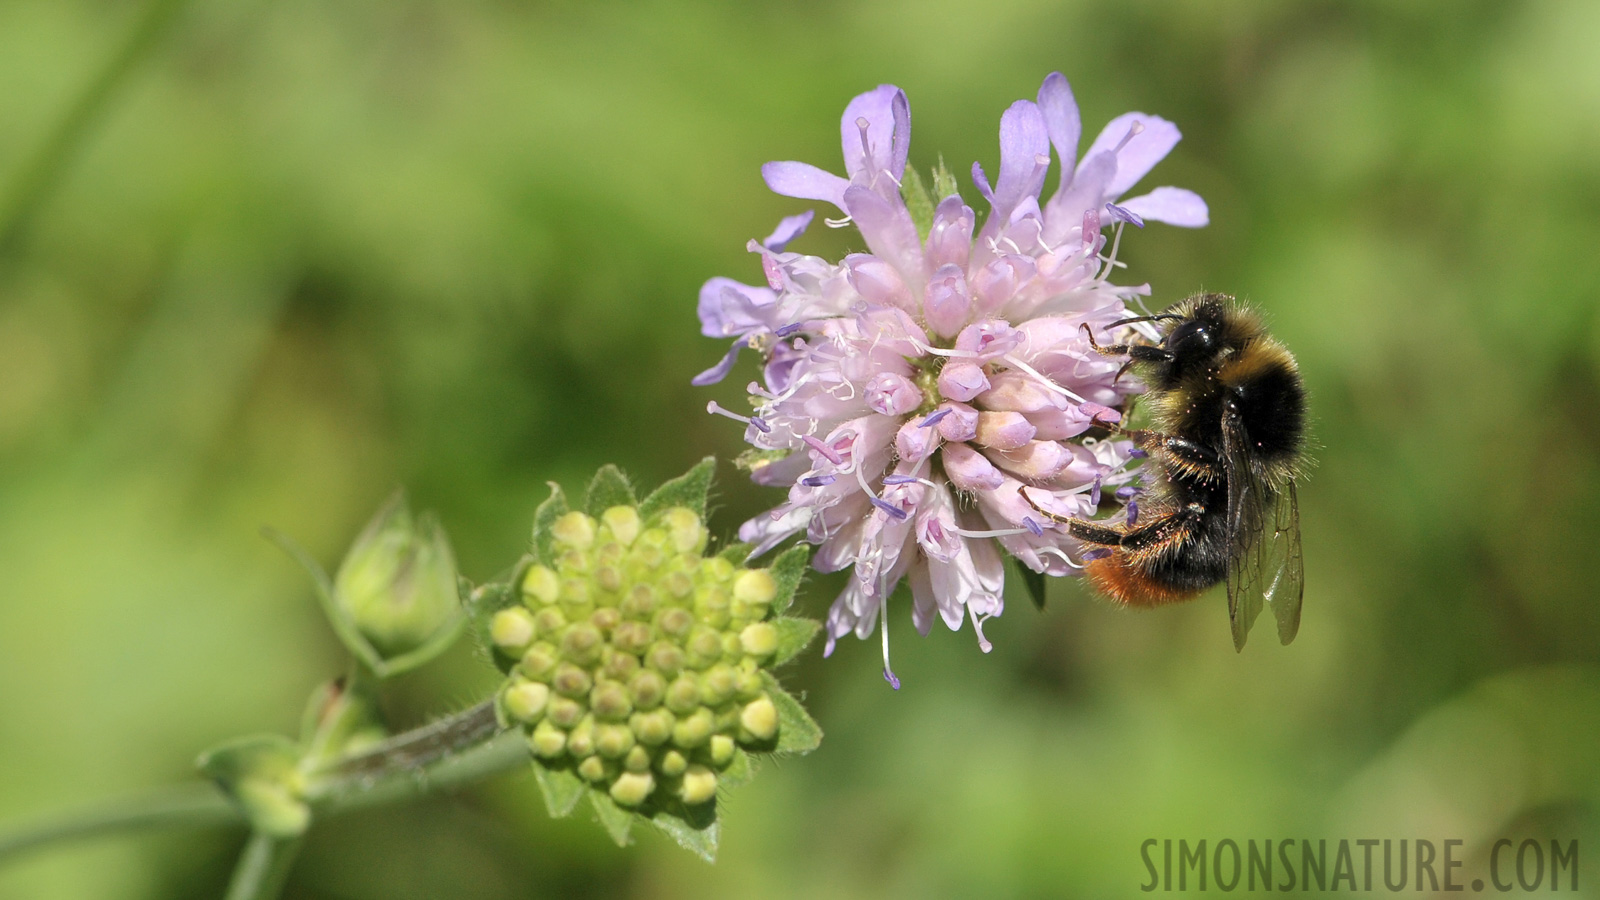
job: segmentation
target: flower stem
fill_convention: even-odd
[[[93,809],[44,820],[29,828],[0,836],[0,862],[31,849],[55,842],[96,836],[105,833],[151,826],[209,826],[244,822],[244,816],[223,794],[210,784],[190,783],[111,801]]]
[[[528,765],[528,747],[518,731],[500,731],[490,700],[455,715],[396,736],[367,751],[333,761],[310,776],[307,797],[317,818],[360,808],[397,802],[428,792],[467,783]],[[212,785],[196,783],[169,787],[150,794],[109,803],[98,808],[51,820],[0,837],[0,863],[25,851],[58,842],[144,826],[210,826],[245,822],[242,812]],[[248,847],[239,867],[242,872],[251,852],[265,855],[260,863],[276,860],[277,849],[256,846],[259,834]]]
[[[260,832],[252,832],[232,876],[225,900],[275,900],[281,893],[293,862],[303,842],[303,837],[279,838]]]

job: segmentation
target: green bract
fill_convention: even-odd
[[[806,563],[805,549],[790,550],[767,569],[746,569],[728,557],[743,558],[742,548],[706,557],[708,536],[703,517],[711,467],[709,460],[639,503],[621,473],[609,466],[594,478],[583,510],[570,510],[559,487],[537,512],[532,553],[517,566],[510,581],[477,591],[479,632],[507,677],[497,703],[504,723],[524,730],[552,815],[567,815],[585,793],[615,840],[626,844],[633,819],[643,817],[708,859],[715,852],[717,792],[751,776],[751,753],[810,751],[820,741],[820,730],[772,676],[770,668],[793,657],[819,630],[815,622],[783,616]]]

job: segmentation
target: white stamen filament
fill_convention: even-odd
[[[1008,354],[1000,358],[1002,361],[1017,368],[1036,379],[1045,388],[1060,394],[1080,404],[1086,402],[1084,398],[1059,385],[1053,380],[1042,374],[1012,354]]]

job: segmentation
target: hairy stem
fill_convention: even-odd
[[[303,837],[278,838],[259,832],[252,832],[232,876],[225,900],[274,900],[281,894],[290,869],[303,841]]]

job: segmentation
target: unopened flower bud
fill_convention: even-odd
[[[705,743],[711,735],[714,725],[711,710],[701,707],[686,717],[679,720],[673,728],[673,744],[682,749],[692,749]]]
[[[614,565],[622,561],[626,551],[623,545],[613,540],[609,540],[600,544],[595,554],[595,559],[597,563],[605,565]],[[602,530],[602,537],[606,534]]]
[[[651,762],[651,756],[648,750],[641,746],[634,746],[623,758],[622,764],[624,769],[631,772],[648,772]]]
[[[355,542],[340,567],[335,580],[333,598],[337,614],[346,620],[385,661],[419,649],[448,629],[453,629],[462,615],[455,560],[445,533],[430,514],[414,518],[398,496],[378,512]]]
[[[740,633],[739,638],[741,646],[744,652],[752,656],[763,659],[772,655],[777,650],[778,636],[776,630],[772,625],[765,622],[758,622],[745,627]]]
[[[624,616],[643,622],[647,622],[652,618],[658,603],[655,590],[649,584],[637,584],[631,590],[628,596],[623,602],[621,609]]]
[[[636,807],[643,803],[654,792],[655,784],[653,777],[647,772],[625,772],[617,777],[609,792],[614,801],[625,807]]]
[[[668,531],[672,545],[679,553],[698,553],[704,548],[706,536],[705,530],[698,516],[690,509],[683,507],[676,507],[667,511],[662,520]]]
[[[666,692],[666,682],[660,673],[647,669],[637,672],[629,682],[629,689],[635,707],[642,710],[650,710],[660,705]]]
[[[662,547],[654,544],[641,543],[632,550],[631,557],[633,563],[648,572],[652,571],[661,566],[665,559],[665,554]]]
[[[580,776],[591,782],[600,782],[607,779],[608,773],[605,761],[598,756],[588,756],[581,761],[577,767],[577,771]]]
[[[568,624],[568,620],[564,613],[556,606],[549,606],[539,610],[534,616],[534,622],[538,635],[555,635]]]
[[[577,725],[584,715],[585,711],[584,706],[571,698],[556,696],[549,700],[546,710],[546,721],[562,728],[571,728]]]
[[[668,709],[680,715],[686,715],[694,711],[699,705],[699,686],[695,678],[686,674],[678,678],[668,687],[665,702]]]
[[[580,624],[572,627],[562,639],[561,647],[562,655],[570,661],[579,665],[591,665],[600,659],[602,636],[592,625]]]
[[[593,686],[590,674],[581,667],[563,661],[557,667],[550,684],[557,693],[569,698],[577,699],[587,696]]]
[[[589,622],[603,634],[609,634],[621,621],[621,613],[613,607],[601,607],[589,616]]]
[[[736,747],[733,738],[723,734],[712,735],[709,744],[709,753],[712,761],[719,769],[724,768],[731,763]]]
[[[685,772],[688,766],[687,756],[676,750],[668,750],[660,756],[657,765],[658,770],[670,777],[680,776]]]
[[[640,665],[637,657],[628,652],[624,652],[613,648],[607,648],[603,669],[604,673],[614,681],[625,681],[632,677],[639,669]]]
[[[692,668],[703,669],[717,662],[722,654],[722,635],[714,629],[704,626],[697,626],[691,634],[686,644],[688,666]]]
[[[512,718],[525,723],[536,722],[543,714],[550,697],[550,690],[546,685],[535,682],[518,682],[511,685],[504,694],[503,704],[506,711]]]
[[[568,734],[567,742],[568,752],[575,757],[583,757],[588,756],[596,752],[595,741],[595,724],[592,716],[585,716]]]
[[[595,541],[595,521],[581,512],[570,512],[558,518],[551,526],[551,534],[558,543],[580,550],[587,550]]]
[[[635,507],[619,506],[609,508],[602,513],[601,518],[602,525],[609,530],[612,537],[625,547],[632,544],[636,540],[641,528],[641,520]]]
[[[529,737],[530,748],[534,754],[547,759],[558,757],[566,752],[566,732],[546,720],[538,723],[534,728]]]
[[[725,627],[729,620],[730,599],[726,591],[719,587],[711,587],[703,590],[696,600],[695,611],[701,621],[715,628]]]
[[[559,602],[563,610],[573,619],[578,619],[587,615],[590,604],[591,594],[588,582],[581,578],[568,578],[562,582]]]
[[[595,686],[590,694],[589,703],[596,717],[603,721],[619,722],[625,719],[632,711],[632,704],[626,688],[621,684],[614,681],[602,681]]]
[[[612,643],[618,649],[631,654],[644,652],[651,642],[652,635],[650,626],[643,622],[637,621],[626,621],[618,624],[612,633]]]
[[[732,563],[720,557],[707,560],[701,564],[700,571],[704,580],[708,583],[721,584],[726,582],[733,577],[735,569]]]
[[[687,610],[675,607],[665,610],[659,617],[658,626],[666,634],[676,638],[680,637],[687,633],[694,623],[693,615]]]
[[[663,583],[671,595],[676,598],[682,598],[687,596],[694,590],[694,584],[692,579],[682,572],[675,572],[665,578]]]
[[[759,672],[753,669],[749,670],[740,669],[736,686],[736,695],[740,701],[748,701],[756,699],[764,691],[764,684]]]
[[[769,697],[763,696],[743,706],[739,719],[742,730],[758,741],[770,740],[777,733],[778,721],[777,709]]]
[[[615,723],[604,723],[596,726],[594,730],[596,751],[608,759],[620,758],[636,745],[636,736],[627,725]]]
[[[532,641],[535,635],[535,626],[533,616],[523,607],[510,607],[496,612],[490,623],[490,638],[497,648],[509,655],[520,655]]]
[[[551,604],[557,600],[560,590],[560,583],[555,573],[547,567],[540,565],[532,565],[525,574],[521,586],[525,601],[531,600],[540,604]]]
[[[596,570],[595,577],[596,582],[604,591],[615,592],[621,589],[623,581],[621,571],[614,566],[605,565]]]
[[[649,746],[658,746],[671,738],[676,719],[669,710],[659,708],[648,712],[636,713],[630,717],[629,724],[640,743]]]
[[[764,606],[771,603],[776,595],[776,584],[770,573],[763,569],[754,569],[742,572],[733,582],[733,593],[735,598],[749,604]]]
[[[536,681],[546,681],[552,677],[559,660],[556,649],[547,643],[540,642],[532,645],[523,656],[519,667],[524,675]]]
[[[683,669],[685,662],[684,653],[678,646],[665,642],[658,642],[651,647],[646,658],[646,665],[667,677],[673,677]]]
[[[696,805],[708,802],[716,796],[717,776],[712,770],[700,765],[690,765],[684,773],[679,793],[684,802],[689,805]]]
[[[705,672],[700,678],[700,697],[702,702],[710,706],[718,706],[732,697],[736,687],[736,671],[728,664],[717,664]]]

